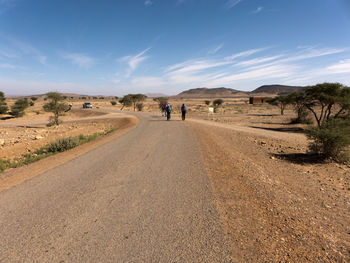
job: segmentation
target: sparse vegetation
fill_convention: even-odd
[[[143,94],[129,94],[130,98],[131,101],[134,107],[134,112],[136,109],[136,104],[143,102],[146,98],[146,97],[148,97]]]
[[[123,104],[122,105],[121,111],[122,110],[123,110],[124,107],[128,107],[132,105],[132,103],[130,95],[127,95],[125,96],[119,100],[119,103]]]
[[[35,97],[31,97],[32,102],[33,101],[35,101],[39,98]]]
[[[16,118],[18,117],[22,117],[25,113],[25,109],[28,108],[29,104],[27,99],[19,99],[15,101],[14,105],[11,106],[11,110],[10,115],[11,115]]]
[[[142,103],[138,103],[137,102],[136,107],[138,111],[142,111],[144,106],[145,105],[141,102]]]
[[[210,100],[205,100],[204,103],[209,106],[211,102]]]
[[[305,106],[314,116],[317,123],[317,127],[312,127],[307,130],[307,135],[310,140],[312,140],[309,146],[310,149],[320,154],[326,158],[331,158],[337,161],[344,161],[349,158],[347,151],[350,144],[350,88],[337,83],[325,83],[305,88],[304,93],[304,100]]]
[[[3,92],[0,91],[0,115],[2,114],[6,114],[8,110],[7,103],[6,104],[6,99]]]
[[[331,158],[339,162],[343,162],[349,159],[349,150],[348,148],[350,144],[350,116],[345,118],[330,118],[327,122],[323,122],[320,126],[313,127],[308,129],[306,133],[308,137],[312,141],[309,145],[310,149],[320,154],[325,158]]]
[[[217,99],[213,101],[213,103],[214,107],[218,107],[223,104],[224,101],[221,99]]]
[[[335,119],[349,112],[350,108],[350,88],[346,87],[339,83],[324,83],[322,84],[318,84],[314,86],[310,86],[304,89],[304,93],[305,107],[312,112],[314,116],[317,123],[318,127],[321,127],[323,123],[328,121],[333,115]],[[334,113],[336,105],[339,109]]]
[[[55,115],[51,117],[50,116],[50,121],[49,125],[59,125],[59,116],[62,116],[62,113],[69,109],[69,105],[67,103],[63,102],[64,98],[60,93],[56,92],[51,92],[47,94],[47,96],[50,100],[50,102],[45,104],[43,107],[43,109],[47,112],[51,112]]]
[[[214,111],[215,112],[217,112],[218,108],[222,105],[224,101],[221,99],[216,99],[213,101]]]
[[[276,97],[268,99],[267,102],[268,103],[272,105],[277,106],[280,108],[281,115],[284,115],[284,111],[286,106],[290,103],[289,97],[287,96],[276,96]]]
[[[299,123],[306,124],[312,124],[312,120],[311,120],[309,112],[306,107],[305,104],[305,99],[303,93],[299,92],[294,92],[290,94],[289,94],[287,99],[288,103],[292,104],[296,113],[297,113],[297,117],[292,119],[291,122],[291,124],[295,124]]]
[[[114,106],[118,103],[115,101],[110,101],[111,105]]]
[[[168,104],[168,98],[164,97],[159,97],[152,99],[159,104],[158,105],[159,109],[161,109],[163,104]]]
[[[46,158],[55,154],[69,150],[80,145],[94,140],[103,135],[107,135],[116,130],[115,126],[101,133],[96,133],[89,135],[84,135],[82,134],[78,136],[65,138],[52,142],[41,148],[34,151],[33,153],[23,154],[21,158],[17,158],[12,160],[6,160],[0,159],[0,172],[10,168],[14,168],[29,164],[40,160]]]

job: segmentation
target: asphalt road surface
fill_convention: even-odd
[[[205,170],[196,141],[189,128],[181,121],[174,120],[167,122],[163,116],[139,115],[141,120],[138,126],[128,133],[108,143],[34,178],[7,190],[0,192],[0,262],[221,262],[231,262],[230,247],[225,237]]]

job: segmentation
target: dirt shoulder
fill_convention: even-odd
[[[311,159],[304,155],[306,147],[306,141],[302,134],[278,133],[257,129],[252,130],[244,127],[229,128],[222,125],[210,125],[206,122],[200,121],[191,121],[187,123],[193,130],[199,143],[221,216],[232,244],[232,248],[239,262],[350,262],[350,170],[348,166],[331,163],[313,163]],[[300,155],[306,158],[296,158]]]
[[[95,140],[72,149],[66,152],[60,153],[31,164],[7,171],[0,174],[0,191],[10,188],[26,180],[34,177],[38,175],[70,160],[89,151],[94,148],[104,144],[122,135],[137,126],[138,120],[136,117],[120,114],[115,116],[107,115],[111,118],[105,118],[100,120],[103,124],[107,124],[116,128],[116,131],[106,136],[101,137]],[[82,123],[76,121],[75,124],[80,126],[87,122],[87,127],[91,127],[91,120],[83,120]],[[99,121],[93,120],[93,123]],[[86,135],[86,129],[84,133]]]

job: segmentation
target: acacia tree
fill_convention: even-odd
[[[313,86],[309,86],[304,89],[305,106],[314,116],[316,120],[319,128],[324,122],[327,122],[331,116],[337,117],[341,116],[344,112],[349,111],[350,107],[350,92],[348,87],[346,87],[339,83],[324,83],[322,84],[318,84]],[[337,105],[339,109],[333,116],[332,114]]]
[[[280,95],[282,96],[277,96],[273,98],[268,99],[267,102],[268,103],[272,105],[277,106],[280,108],[281,115],[284,115],[284,111],[286,106],[290,103],[290,98],[287,97],[289,96],[284,96]]]
[[[342,161],[349,159],[349,155],[345,154],[350,144],[350,88],[338,83],[325,83],[307,87],[304,90],[304,95],[305,105],[307,108],[314,116],[317,122],[317,126],[306,129],[307,138],[314,141],[309,144],[309,148],[319,153],[327,158],[331,156],[333,160]]]
[[[159,97],[152,99],[156,102],[158,102],[158,105],[160,109],[162,109],[162,105],[164,104],[168,104],[168,98],[164,97]]]
[[[2,114],[6,114],[8,110],[7,103],[6,104],[6,99],[3,92],[0,91],[0,115]]]
[[[288,95],[287,96],[287,100],[289,104],[293,105],[294,109],[297,114],[297,118],[293,119],[292,122],[295,123],[310,123],[309,114],[308,110],[305,105],[306,101],[305,98],[304,93],[300,92],[294,92]]]
[[[17,118],[18,117],[22,117],[25,113],[25,109],[28,108],[29,104],[27,99],[26,98],[24,99],[20,99],[16,100],[14,104],[11,106],[11,110],[10,115],[11,115]]]
[[[69,105],[68,104],[64,102],[64,98],[60,93],[56,92],[49,92],[51,93],[47,93],[47,97],[50,101],[48,103],[44,104],[43,109],[47,112],[51,112],[55,115],[50,117],[50,123],[52,124],[59,125],[59,116],[62,116],[62,113],[69,109]]]
[[[125,95],[124,97],[119,100],[119,101],[122,105],[121,111],[122,110],[123,110],[124,107],[128,107],[132,105],[132,103],[130,95]]]
[[[146,98],[147,96],[143,94],[129,94],[130,98],[131,101],[134,107],[134,111],[136,111],[136,104],[142,103]]]

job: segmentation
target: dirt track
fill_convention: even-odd
[[[350,169],[344,165],[339,165],[332,163],[308,163],[308,159],[302,161],[292,157],[306,151],[305,138],[301,134],[279,133],[273,133],[258,129],[231,126],[196,120],[189,123],[194,131],[200,146],[222,219],[226,226],[226,232],[231,241],[234,254],[240,262],[350,262],[350,231],[349,227],[350,217]]]

